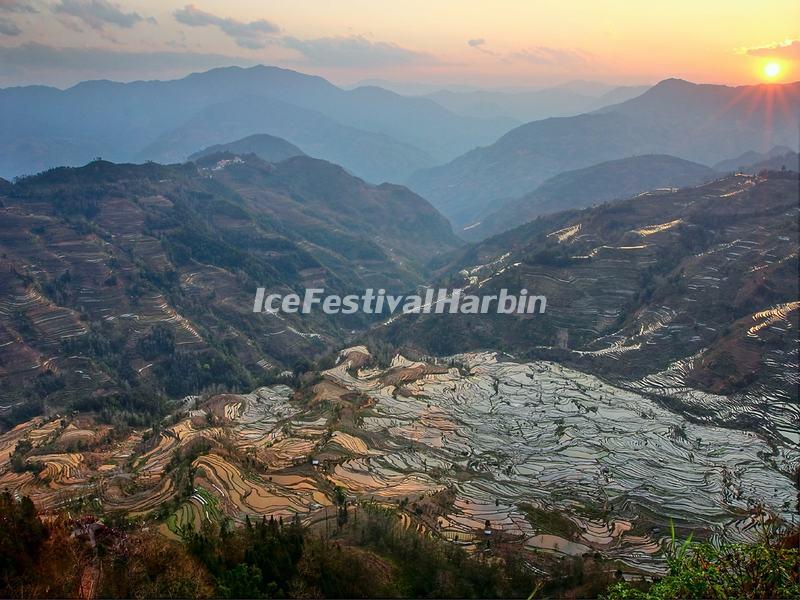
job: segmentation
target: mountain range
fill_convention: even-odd
[[[791,159],[798,154],[785,146],[777,146],[765,152],[748,151],[736,157],[721,161],[714,166],[715,170],[722,172],[735,172],[740,171],[753,172],[760,168],[779,170],[783,166],[793,170],[797,170],[797,161]]]
[[[343,90],[321,78],[275,67],[260,66],[248,68],[229,67],[194,74],[180,80],[119,83],[108,81],[89,81],[64,90],[40,86],[0,89],[0,129],[5,133],[0,143],[0,176],[10,177],[37,172],[55,166],[77,166],[99,156],[115,161],[150,160],[178,162],[205,146],[230,142],[248,135],[265,133],[284,137],[319,158],[336,161],[353,173],[377,183],[386,180],[400,181],[418,168],[450,159],[477,145],[489,143],[516,123],[507,119],[462,117],[425,98],[408,98],[376,87]],[[213,120],[225,116],[234,121],[238,132],[232,135]],[[191,139],[197,139],[199,146],[186,147],[177,136],[188,132]],[[343,152],[332,146],[334,139],[352,149]]]
[[[613,87],[587,84],[581,85],[577,82],[548,88],[521,91],[485,90],[458,91],[454,90],[440,90],[423,95],[453,112],[465,116],[507,118],[515,119],[519,124],[551,117],[571,116],[592,111],[633,98],[645,92],[649,86],[627,86]]]
[[[605,161],[645,154],[666,154],[707,165],[752,150],[762,153],[779,144],[796,148],[800,109],[800,83],[731,87],[716,85],[699,85],[676,79],[661,82],[635,98],[588,114],[535,121],[513,129],[491,145],[472,150],[447,164],[418,172],[408,180],[409,186],[432,202],[459,230],[474,223],[491,208],[529,193],[548,178],[565,171],[582,168]]]
[[[757,562],[791,581],[791,553],[779,569],[771,556],[794,538],[748,546],[764,521],[776,530],[793,523],[797,476],[800,178],[796,140],[799,84],[730,88],[667,80],[646,91],[579,81],[548,90],[460,91],[408,98],[373,86],[343,90],[318,77],[267,67],[210,71],[171,82],[88,82],[63,91],[36,87],[0,90],[0,171],[16,177],[0,180],[0,491],[0,540],[0,595],[104,597],[545,597],[646,596],[646,579],[674,592],[675,565],[664,545],[667,527],[708,578],[712,544],[689,546],[691,539],[729,542],[726,558],[752,547]],[[396,296],[375,311],[334,312],[327,301],[308,312],[274,308],[272,294],[304,296],[313,289],[321,296]],[[435,295],[438,287],[472,306],[404,315],[408,295]],[[567,116],[517,124],[539,111]],[[520,295],[532,299],[527,312],[515,305]]]

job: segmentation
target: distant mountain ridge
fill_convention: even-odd
[[[156,144],[205,111],[217,112],[243,98],[261,98],[266,111],[282,102],[285,113],[292,107],[295,121],[313,113],[312,122],[325,117],[327,131],[337,127],[343,142],[362,146],[365,155],[371,155],[371,168],[361,164],[357,153],[351,153],[352,163],[343,165],[357,175],[379,182],[376,178],[387,172],[395,180],[410,173],[394,163],[399,154],[412,154],[404,168],[415,169],[449,159],[477,145],[491,142],[513,125],[506,119],[478,119],[456,115],[428,99],[404,97],[378,88],[341,89],[322,78],[275,67],[258,66],[249,68],[229,67],[193,74],[179,80],[118,83],[107,81],[85,82],[64,90],[40,86],[0,89],[0,129],[5,133],[0,143],[0,176],[12,177],[62,165],[77,166],[99,156],[115,161],[160,160],[169,155],[175,162],[187,159],[183,146],[160,147]],[[303,147],[302,141],[258,126],[269,118],[251,112],[252,124],[240,116],[239,138],[259,133],[275,134]],[[209,128],[197,133],[207,146],[234,140],[213,123],[202,123]],[[318,154],[319,159],[336,160],[332,155]],[[190,153],[203,146],[193,146]]]
[[[578,209],[660,188],[674,188],[700,184],[711,180],[719,175],[716,171],[704,165],[666,155],[645,155],[605,162],[582,169],[564,172],[547,180],[529,194],[505,204],[490,214],[481,217],[479,222],[458,232],[464,239],[479,240],[518,226],[539,216],[571,209]]]
[[[546,179],[564,171],[586,167],[599,162],[644,154],[667,154],[703,164],[714,164],[725,158],[750,150],[765,151],[776,145],[796,146],[800,105],[800,83],[732,87],[695,84],[671,78],[661,82],[636,98],[588,114],[531,122],[510,131],[490,146],[475,149],[444,165],[420,171],[408,180],[410,187],[430,200],[458,229],[475,222],[488,208],[529,193]]]
[[[200,148],[248,136],[254,131],[261,132],[269,131],[273,135],[290,140],[311,156],[336,163],[355,175],[371,182],[400,181],[411,172],[434,161],[428,154],[412,146],[398,142],[387,135],[372,133],[341,124],[320,113],[278,100],[256,96],[245,96],[210,106],[175,128],[160,136],[135,156],[137,162],[150,159],[163,163],[181,162]]]
[[[569,116],[588,112],[635,97],[646,91],[649,86],[622,86],[618,87],[582,85],[569,84],[527,91],[500,91],[488,90],[460,91],[442,90],[426,94],[425,97],[430,99],[458,114],[477,117],[482,116],[509,117],[517,120],[519,124],[550,117]]]
[[[785,156],[794,154],[790,147],[782,146],[775,146],[767,152],[758,152],[750,150],[734,158],[723,160],[713,166],[716,170],[722,172],[735,172],[742,168],[749,169],[758,164],[765,164],[772,159],[780,159]],[[791,159],[786,167],[791,168]]]
[[[747,170],[752,173],[758,173],[764,170],[781,171],[781,170],[800,171],[800,155],[796,152],[791,151],[784,154],[771,156],[771,157],[747,166]]]

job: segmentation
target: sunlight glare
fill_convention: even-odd
[[[763,68],[764,75],[769,79],[774,79],[779,75],[781,71],[781,67],[779,63],[772,61],[765,64]]]

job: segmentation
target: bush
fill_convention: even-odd
[[[610,587],[606,599],[611,600],[654,600],[687,598],[700,598],[726,600],[730,598],[800,598],[800,551],[797,547],[797,534],[781,538],[772,536],[754,544],[725,544],[718,548],[709,543],[691,544],[691,537],[676,549],[673,529],[673,545],[668,559],[669,569],[668,575],[654,583],[645,591],[625,582],[620,582]]]

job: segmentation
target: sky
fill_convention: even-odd
[[[582,79],[617,84],[650,84],[672,76],[700,83],[748,84],[769,80],[782,82],[800,80],[800,1],[690,0],[651,1],[607,0],[289,0],[199,0],[191,4],[178,0],[0,0],[0,86],[43,84],[65,87],[86,79],[169,79],[219,66],[269,64],[320,75],[342,86],[369,79],[450,87],[538,87]]]

